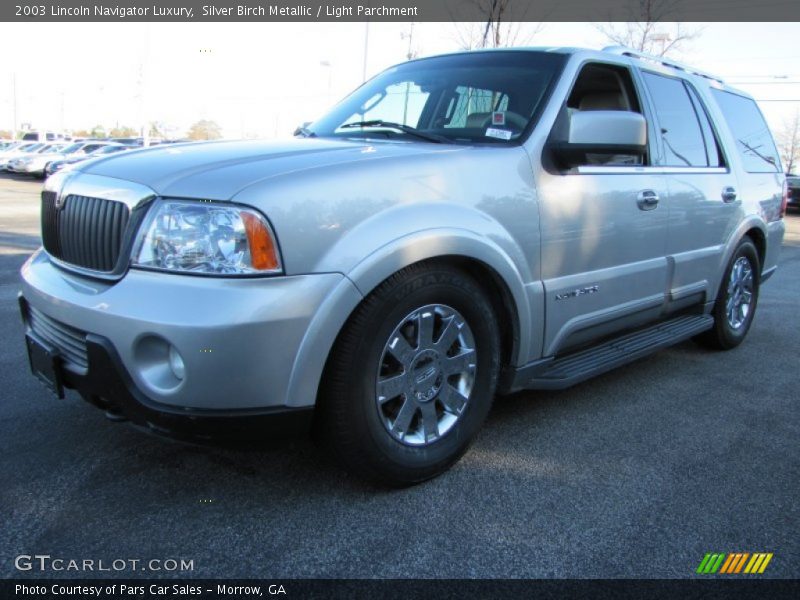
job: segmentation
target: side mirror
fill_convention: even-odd
[[[568,111],[562,117],[554,130],[550,147],[556,158],[563,166],[570,167],[593,163],[587,155],[631,155],[639,157],[645,155],[647,144],[647,122],[641,114],[628,111],[598,111]]]
[[[294,136],[302,135],[304,137],[308,137],[308,132],[307,128],[313,121],[305,121],[294,130],[293,135]]]

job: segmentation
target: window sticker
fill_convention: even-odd
[[[507,130],[494,128],[487,128],[484,136],[488,137],[505,140],[511,140],[512,132]]]
[[[505,112],[501,111],[496,111],[492,113],[492,125],[498,126],[505,126]]]

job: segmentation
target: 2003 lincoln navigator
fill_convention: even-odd
[[[383,484],[408,485],[442,473],[463,454],[486,417],[494,396],[519,389],[560,389],[689,337],[715,348],[731,349],[743,341],[753,321],[761,283],[774,273],[784,230],[786,188],[776,147],[755,101],[712,75],[622,48],[593,51],[558,48],[471,52],[416,60],[385,70],[287,142],[225,141],[145,149],[91,161],[47,179],[41,205],[43,247],[23,265],[21,303],[31,370],[60,395],[69,387],[113,416],[171,435],[210,436],[222,426],[255,425],[262,433],[309,427],[354,472]]]

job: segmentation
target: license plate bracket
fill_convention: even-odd
[[[64,393],[61,364],[61,359],[57,352],[37,340],[31,336],[27,334],[26,343],[30,367],[33,374],[52,392],[59,398],[64,398]]]

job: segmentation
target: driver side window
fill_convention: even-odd
[[[568,98],[566,106],[567,117],[577,112],[594,111],[623,111],[641,113],[641,106],[628,68],[614,65],[591,63],[583,67]],[[647,155],[588,153],[585,156],[585,164],[613,166],[644,165],[649,164]]]

